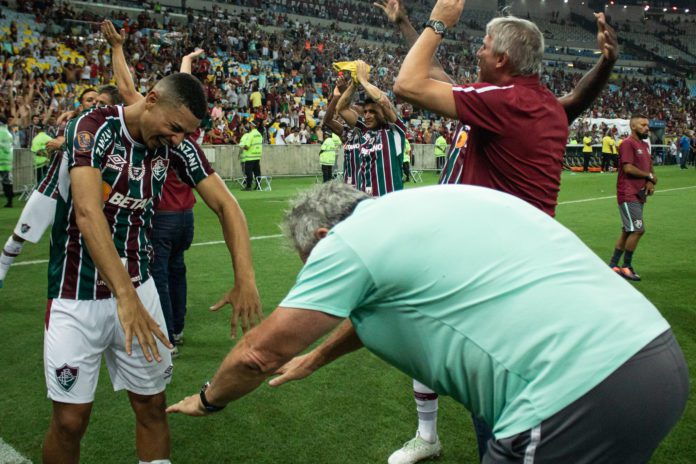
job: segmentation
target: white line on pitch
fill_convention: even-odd
[[[581,203],[611,199],[615,199],[616,195],[611,195],[613,196],[598,197],[569,201],[559,202],[558,205],[563,205]],[[21,266],[47,263],[49,260],[35,260],[33,261],[24,261],[12,264],[12,266]],[[692,189],[696,188],[696,186],[689,186],[687,187],[683,187],[661,190],[656,190],[656,194],[675,191]],[[250,237],[250,240],[262,240],[266,239],[279,238],[283,236],[283,234],[276,234],[272,235]],[[224,241],[212,241],[208,242],[201,242],[192,244],[191,246],[207,246],[211,245],[224,244]]]
[[[0,462],[8,464],[31,464],[31,461],[23,456],[1,438],[0,439]]]

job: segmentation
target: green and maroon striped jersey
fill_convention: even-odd
[[[403,122],[399,118],[393,123],[386,123],[380,129],[370,130],[363,126],[360,153],[360,164],[357,176],[357,188],[373,196],[378,197],[394,191],[403,189],[402,169],[406,135],[406,128]]]
[[[468,134],[470,130],[470,126],[463,124],[459,122],[453,135],[449,150],[447,154],[447,161],[440,175],[439,184],[458,183],[458,180],[461,176],[464,164],[462,158],[466,152],[466,148],[468,141]]]
[[[193,187],[214,172],[199,146],[187,139],[177,147],[164,147],[152,150],[134,140],[125,125],[122,105],[97,109],[78,117],[75,123],[66,129],[64,151],[65,163],[68,169],[87,166],[100,169],[102,178],[103,210],[117,251],[136,288],[149,278],[148,267],[151,255],[150,234],[153,203],[160,195],[169,167],[173,168],[182,181]],[[59,176],[60,190],[52,233],[49,267],[49,298],[88,300],[110,298],[112,294],[96,269],[77,224],[68,175]]]

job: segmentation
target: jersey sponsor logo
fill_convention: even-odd
[[[77,151],[81,151],[86,152],[91,151],[94,146],[94,135],[91,133],[86,131],[82,131],[77,133],[74,140],[74,149]]]
[[[98,277],[96,281],[96,285],[101,286],[107,286],[106,282],[98,275]],[[139,276],[134,276],[130,278],[131,282],[135,283],[139,283],[141,281],[141,277],[138,275]]]
[[[140,181],[144,178],[145,172],[145,167],[139,166],[141,167],[130,165],[128,169],[128,175],[130,180],[139,181]]]
[[[169,163],[169,160],[164,158],[160,156],[158,156],[152,160],[151,165],[153,175],[156,180],[161,181],[165,178]]]
[[[190,143],[184,143],[179,146],[181,150],[185,156],[188,162],[190,171],[194,171],[200,168],[198,157],[196,151]]]
[[[152,198],[134,198],[127,196],[121,194],[115,191],[112,196],[108,199],[108,203],[122,208],[133,210],[141,210],[145,208],[152,202]]]
[[[637,149],[636,154],[640,155],[644,154],[642,149],[638,148],[640,149]]]
[[[107,162],[106,167],[122,172],[123,167],[127,162],[121,155],[117,154],[112,154],[107,157]]]
[[[380,143],[373,145],[370,147],[361,148],[360,154],[364,156],[372,154],[378,151],[382,151],[383,147],[383,143]]]
[[[60,386],[68,393],[74,386],[76,382],[79,375],[79,368],[70,366],[66,364],[62,364],[64,365],[55,370],[57,380]]]
[[[20,231],[23,233],[27,233],[31,228],[31,226],[29,224],[23,223],[20,226]]]

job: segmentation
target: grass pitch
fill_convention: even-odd
[[[389,454],[415,433],[416,417],[410,379],[363,349],[328,366],[307,379],[274,389],[265,385],[217,415],[208,418],[170,417],[173,463],[384,463]],[[41,461],[41,445],[50,415],[50,402],[46,399],[42,353],[48,246],[47,238],[37,245],[28,244],[0,290],[0,358],[4,372],[0,402],[0,437],[34,462]],[[696,171],[667,167],[657,169],[660,180],[657,194],[649,200],[645,210],[646,231],[633,261],[643,280],[635,286],[646,295],[670,322],[691,367],[692,379],[696,370],[696,251],[695,238]],[[201,201],[196,207],[196,233],[193,247],[187,253],[189,292],[185,339],[167,395],[171,403],[197,391],[203,382],[210,378],[234,342],[229,339],[229,308],[214,314],[207,310],[232,283],[231,262],[224,244],[209,244],[223,239],[217,220]],[[246,214],[250,227],[258,285],[266,314],[270,313],[290,288],[302,263],[278,233],[283,210],[294,193],[314,185],[315,178],[276,179],[271,192],[242,192],[230,185]],[[608,260],[619,232],[620,221],[615,201],[615,175],[564,173],[556,218],[576,233],[603,259]],[[103,367],[90,425],[82,444],[82,463],[137,463],[134,446],[134,421],[125,393],[113,393],[107,371]],[[469,416],[462,406],[448,398],[440,398],[439,432],[445,451],[439,463],[476,462],[476,444]],[[692,397],[682,420],[657,451],[653,463],[693,463],[696,452],[696,401]],[[0,237],[3,244],[19,216],[20,208],[0,210]],[[436,184],[436,175],[425,172],[423,185]]]

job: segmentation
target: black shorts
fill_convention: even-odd
[[[631,464],[648,462],[655,449],[679,420],[685,408],[689,389],[688,367],[681,350],[672,333],[670,329],[651,342],[598,385],[573,403],[532,429],[510,437],[489,441],[482,464],[538,464],[542,463],[595,464]]]

